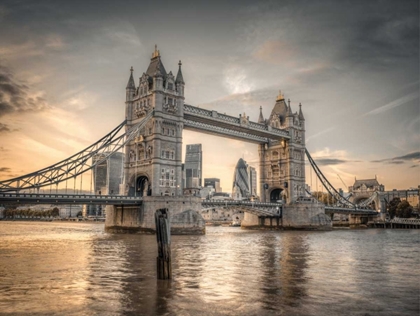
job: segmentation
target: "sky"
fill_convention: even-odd
[[[306,121],[306,146],[324,174],[337,189],[351,186],[355,179],[376,178],[387,190],[417,187],[420,183],[419,29],[419,1],[337,1],[333,0],[305,1],[160,1],[9,1],[1,0],[0,6],[0,180],[24,175],[65,159],[101,138],[124,120],[125,90],[132,65],[136,83],[149,64],[154,45],[158,45],[166,71],[176,73],[178,61],[182,60],[186,103],[235,116],[244,113],[256,122],[262,105],[264,118],[269,117],[279,90],[291,101],[292,110],[297,111],[300,102]],[[240,157],[258,169],[257,145],[188,131],[183,131],[184,157],[186,144],[201,143],[203,147],[203,177],[220,177],[223,190],[231,193],[234,167]],[[306,182],[311,185],[308,166]]]

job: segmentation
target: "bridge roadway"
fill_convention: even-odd
[[[25,193],[0,193],[0,204],[4,203],[41,204],[96,204],[103,205],[107,204],[112,205],[140,205],[142,201],[141,197],[124,196],[116,195],[100,195],[78,194],[47,194]]]
[[[73,204],[126,205],[142,205],[142,197],[114,195],[100,195],[78,194],[47,194],[25,193],[0,193],[0,204],[9,204],[13,203],[24,204]],[[203,200],[202,205],[203,209],[224,208],[232,208],[251,213],[260,216],[268,216],[281,217],[281,203],[268,203],[248,201],[227,201]],[[336,206],[325,206],[325,214],[337,213],[346,214],[357,214],[374,215],[379,214],[373,210],[340,207]]]

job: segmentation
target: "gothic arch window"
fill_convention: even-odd
[[[139,147],[138,145],[137,160],[141,160],[145,159],[145,154],[144,147],[140,145]]]

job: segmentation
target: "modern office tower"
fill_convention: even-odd
[[[257,195],[257,173],[255,168],[250,166],[248,166],[247,171],[248,171],[249,183],[250,191],[250,195],[256,197]]]
[[[257,195],[256,189],[257,185],[257,174],[255,168],[248,166],[246,162],[241,158],[240,158],[235,168],[233,179],[232,198],[236,200],[247,199]]]
[[[214,188],[215,192],[222,192],[222,188],[220,186],[220,179],[218,178],[205,178],[204,181],[204,187],[206,187],[210,186]]]
[[[185,188],[200,188],[202,185],[202,144],[192,144],[186,145],[185,168],[184,166],[185,172]]]
[[[108,158],[104,159],[106,154],[99,154],[93,157],[93,162],[100,161],[93,169],[94,192],[97,194],[108,195],[119,194],[120,186],[122,182],[123,168],[124,154],[117,152],[112,154]],[[105,159],[102,161],[100,160]]]

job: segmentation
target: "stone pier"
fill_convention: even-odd
[[[134,206],[112,205],[106,206],[106,212],[105,231],[113,233],[156,233],[155,220],[155,212],[160,209],[167,208],[171,230],[171,234],[191,234],[205,234],[205,221],[198,212],[201,208],[201,199],[197,197],[170,197],[166,196],[160,197],[144,196],[142,205],[138,206]]]
[[[349,217],[349,227],[352,228],[360,228],[367,227],[369,222],[377,220],[383,220],[383,215],[382,213],[378,213],[378,215],[374,215],[356,214],[350,214]]]
[[[282,218],[268,217],[261,217],[245,212],[244,219],[241,224],[241,227],[247,229],[288,229],[317,230],[332,230],[332,222],[329,216],[325,214],[325,206],[310,199],[307,201],[301,201],[289,204],[283,206],[282,214]]]

